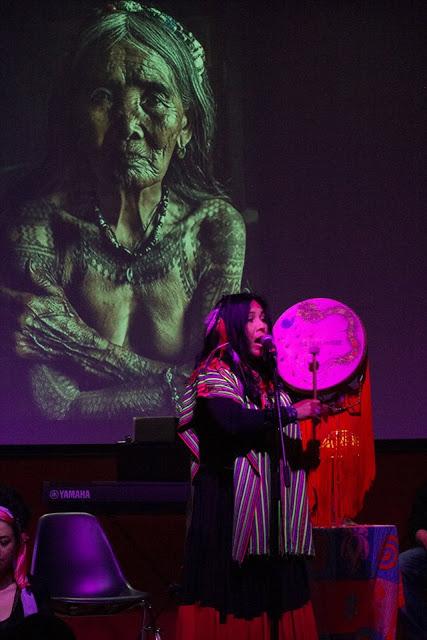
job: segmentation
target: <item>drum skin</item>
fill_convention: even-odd
[[[313,391],[313,377],[311,365],[314,353],[318,364],[317,375],[317,391],[331,391],[353,378],[362,365],[366,355],[367,345],[365,330],[361,321],[354,311],[341,302],[328,298],[311,298],[298,303],[283,312],[273,326],[273,338],[277,351],[277,362],[279,374],[289,387],[302,393],[307,393]]]

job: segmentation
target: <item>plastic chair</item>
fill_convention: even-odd
[[[141,640],[151,637],[160,640],[160,635],[153,623],[149,594],[132,588],[125,578],[103,529],[96,517],[89,513],[77,512],[44,514],[39,520],[36,533],[31,568],[32,575],[45,586],[50,596],[54,610],[65,615],[92,615],[113,614],[137,606],[143,607],[144,613],[141,634]]]

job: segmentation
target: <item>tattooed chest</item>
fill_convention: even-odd
[[[178,359],[186,347],[185,325],[187,313],[197,286],[194,264],[190,263],[179,244],[163,242],[152,254],[137,259],[120,255],[115,255],[93,244],[80,247],[79,255],[70,256],[71,270],[66,288],[68,297],[83,320],[111,342],[156,359]]]
[[[115,344],[127,347],[148,357],[159,358],[173,358],[179,356],[184,346],[184,320],[190,302],[183,288],[179,278],[171,274],[161,281],[157,281],[145,286],[137,286],[126,283],[120,284],[114,283],[96,273],[87,271],[77,287],[77,280],[67,293],[73,306],[85,322],[103,336]]]

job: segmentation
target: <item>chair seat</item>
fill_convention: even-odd
[[[149,600],[149,593],[133,590],[129,593],[118,594],[113,596],[94,596],[82,597],[54,596],[50,599],[53,608],[56,612],[67,615],[79,616],[82,615],[108,615],[126,610],[137,606],[146,604]]]
[[[50,599],[59,601],[70,602],[93,603],[121,601],[122,602],[143,602],[149,599],[149,594],[145,592],[138,592],[134,593],[130,593],[100,596],[75,597],[71,596],[54,596]]]

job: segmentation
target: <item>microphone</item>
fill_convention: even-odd
[[[265,355],[270,355],[274,356],[277,354],[277,350],[275,345],[273,339],[272,335],[269,334],[265,334],[265,335],[261,337],[260,342],[263,349],[264,356]]]

